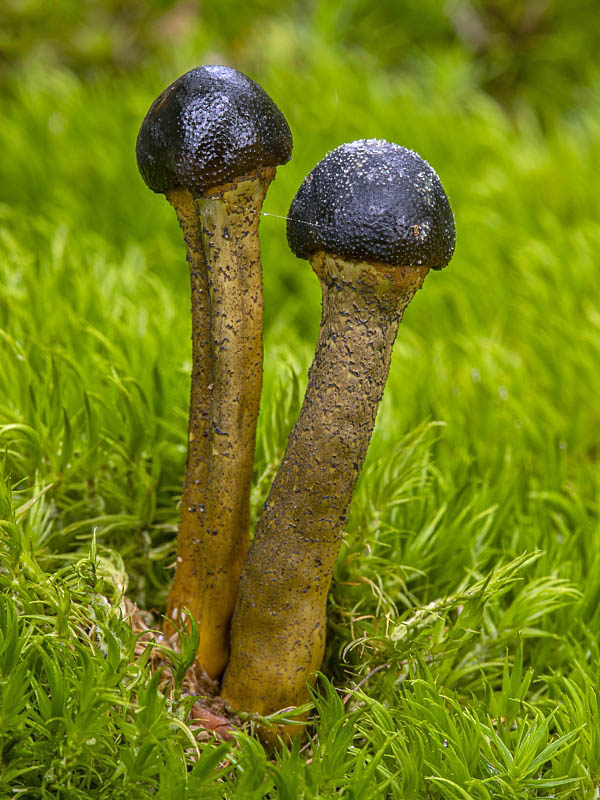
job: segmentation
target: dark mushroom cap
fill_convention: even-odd
[[[416,153],[398,145],[377,139],[364,139],[341,145],[320,161],[304,180],[291,204],[287,226],[287,235],[290,248],[299,258],[308,258],[318,250],[355,260],[407,266],[423,265],[438,269],[445,267],[453,254],[455,245],[455,228],[453,214],[439,178],[433,168]]]
[[[136,152],[139,171],[149,188],[160,194],[182,185],[197,196],[214,187],[231,182],[253,172],[260,167],[275,166],[287,162],[291,156],[292,137],[285,117],[264,90],[253,80],[233,68],[213,65],[197,67],[181,76],[154,101],[142,123],[137,139]]]

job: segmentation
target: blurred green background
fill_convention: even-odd
[[[91,78],[108,73],[116,74],[158,63],[169,65],[175,60],[195,64],[201,53],[257,73],[283,53],[301,71],[312,54],[307,53],[307,31],[311,36],[310,45],[338,49],[369,61],[371,68],[412,75],[441,58],[463,63],[470,80],[509,109],[528,101],[541,115],[550,103],[553,110],[572,111],[588,100],[597,71],[598,44],[597,5],[593,0],[472,0],[410,0],[406,2],[357,0],[338,2],[331,0],[283,0],[274,11],[272,3],[256,0],[250,2],[173,0],[5,0],[0,9],[0,67],[4,73],[24,68],[32,61],[42,60],[67,67],[81,77]],[[314,31],[320,36],[317,42],[311,39]]]
[[[365,684],[370,697],[383,702],[387,721],[363,707],[353,745],[331,773],[358,770],[354,747],[380,729],[389,732],[372,749],[374,766],[392,741],[403,751],[389,756],[391,783],[402,761],[401,797],[529,797],[531,768],[564,784],[574,775],[597,798],[600,770],[597,730],[600,663],[600,191],[600,49],[597,0],[458,0],[311,2],[121,0],[1,0],[0,19],[0,587],[13,600],[33,655],[12,675],[13,721],[1,726],[23,792],[61,779],[67,788],[96,774],[108,797],[130,797],[140,775],[133,754],[147,732],[114,735],[116,701],[107,693],[103,716],[90,710],[95,742],[64,751],[53,704],[46,729],[38,713],[66,683],[78,709],[78,681],[87,664],[67,663],[103,594],[117,607],[123,593],[161,615],[174,563],[178,507],[186,455],[191,329],[188,269],[182,237],[170,204],[147,189],[136,170],[134,140],[152,100],[181,73],[202,63],[227,63],[257,79],[289,119],[295,150],[267,194],[260,230],[265,289],[265,365],[252,500],[255,521],[297,416],[321,318],[319,285],[308,264],[291,256],[282,219],[303,178],[329,149],[359,137],[381,137],[414,149],[438,171],[457,220],[457,249],[447,270],[430,274],[404,316],[369,453],[353,499],[329,598],[326,673],[340,687],[384,664]],[[534,725],[543,712],[547,737],[569,732],[568,754],[540,749],[516,778],[523,742],[541,742]],[[507,717],[505,745],[483,759],[451,751],[466,737],[485,753],[500,717]],[[433,773],[448,787],[462,770],[461,791],[435,794],[428,782]],[[90,585],[81,579],[94,535],[99,556]],[[325,732],[354,730],[326,721],[321,733],[324,751],[338,757]],[[260,769],[238,763],[238,774],[262,781]],[[119,796],[108,782],[122,780],[121,758],[130,773]],[[494,774],[515,789],[490,794]],[[46,648],[58,666],[50,672],[36,653]],[[182,785],[189,779],[182,746],[177,760]],[[157,786],[156,767],[147,762],[147,785]],[[498,566],[516,558],[503,584]],[[449,717],[435,711],[455,696]],[[497,699],[504,684],[510,715]],[[420,677],[429,685],[426,701],[420,697]],[[378,796],[357,785],[352,796]],[[0,784],[8,788],[12,776],[0,770]],[[106,659],[94,655],[99,676]],[[241,780],[238,797],[250,797]]]
[[[244,3],[182,0],[5,0],[0,10],[0,66],[5,73],[39,60],[64,66],[85,78],[143,68],[150,63],[195,65],[201,53],[257,73],[282,55],[302,71],[314,55],[306,51],[314,46],[339,49],[369,63],[371,69],[412,75],[445,60],[462,63],[469,80],[510,109],[529,102],[542,114],[550,103],[553,110],[570,111],[587,102],[597,71],[598,44],[597,5],[593,0],[456,0],[410,0],[406,2],[357,0],[338,2],[331,0],[283,0],[277,5],[259,0]]]

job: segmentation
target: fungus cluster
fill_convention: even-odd
[[[227,67],[201,67],[179,78],[151,106],[138,136],[137,155],[141,174],[152,190],[164,193],[176,210],[185,238],[192,279],[193,361],[188,454],[178,535],[177,566],[167,608],[168,625],[185,607],[196,617],[201,635],[197,661],[214,678],[221,678],[221,695],[232,707],[265,715],[305,702],[324,653],[326,599],[355,482],[364,461],[389,370],[392,348],[403,312],[431,269],[443,269],[453,255],[455,239],[454,219],[438,175],[420,156],[404,147],[377,139],[360,140],[338,147],[314,167],[300,187],[289,209],[287,240],[296,256],[309,260],[320,281],[323,295],[321,328],[303,405],[249,547],[249,495],[262,376],[262,286],[257,225],[263,200],[276,166],[291,158],[291,134],[283,116],[257,83]],[[260,733],[269,742],[284,730],[265,728]]]

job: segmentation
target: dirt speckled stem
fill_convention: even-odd
[[[221,676],[229,654],[229,624],[235,601],[239,577],[249,544],[249,503],[257,421],[262,383],[263,337],[263,298],[258,229],[261,207],[275,168],[265,168],[250,178],[212,190],[205,196],[179,203],[178,214],[187,240],[192,279],[193,359],[188,455],[178,536],[176,572],[168,601],[167,618],[173,620],[186,606],[198,621],[201,641],[196,659],[213,679]]]
[[[320,333],[303,406],[261,516],[255,538],[243,569],[232,627],[230,659],[222,683],[222,696],[235,708],[267,715],[285,707],[300,705],[308,700],[306,682],[314,681],[314,671],[320,667],[324,651],[326,599],[355,482],[363,464],[388,372],[394,340],[404,309],[425,278],[428,267],[394,267],[347,261],[319,252],[310,260],[322,283],[323,305]],[[293,734],[298,728],[262,729],[262,738],[272,741],[278,733]]]

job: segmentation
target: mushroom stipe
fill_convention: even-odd
[[[268,166],[255,177],[207,192],[206,196],[192,200],[193,218],[202,221],[196,228],[193,247],[200,250],[203,269],[192,269],[192,283],[199,298],[193,306],[193,361],[193,373],[187,465],[178,538],[177,567],[167,606],[167,619],[176,621],[185,606],[198,622],[201,634],[197,660],[212,678],[222,675],[229,653],[229,621],[233,611],[239,577],[249,544],[249,505],[257,420],[260,402],[263,354],[263,296],[258,231],[260,209],[275,169]],[[183,218],[180,188],[169,193],[169,198]],[[202,344],[209,341],[208,354]]]
[[[389,369],[392,349],[402,312],[425,278],[428,267],[397,267],[390,281],[395,300],[393,304],[371,284],[371,265],[355,262],[352,267],[363,276],[362,291],[337,280],[348,265],[321,251],[311,261],[324,287],[321,329],[304,403],[260,520],[256,536],[244,568],[232,628],[232,652],[222,687],[222,696],[235,708],[247,708],[266,716],[286,706],[298,706],[308,701],[307,681],[313,682],[325,651],[326,601],[352,491],[364,460]],[[264,739],[297,732],[297,727],[261,731]]]

